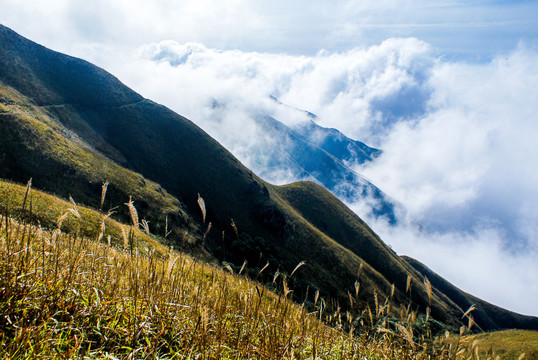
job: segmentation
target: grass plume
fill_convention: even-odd
[[[131,197],[130,196],[128,203],[126,203],[124,204],[128,207],[131,218],[132,223],[133,227],[137,230],[139,229],[139,224],[138,213],[135,207]]]
[[[107,190],[109,185],[109,181],[107,179],[102,185],[101,195],[100,206],[99,211],[102,211],[106,195]]]
[[[203,224],[204,222],[205,224],[206,214],[206,208],[204,199],[198,193],[198,197],[197,201],[202,213]]]

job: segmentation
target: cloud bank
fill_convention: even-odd
[[[162,103],[191,119],[233,152],[241,161],[273,182],[282,183],[296,180],[293,175],[277,169],[264,172],[264,148],[278,146],[270,136],[259,129],[251,119],[257,114],[268,114],[287,124],[305,121],[306,114],[295,109],[305,109],[318,115],[317,122],[323,126],[338,128],[348,136],[383,149],[383,155],[372,164],[360,166],[349,164],[408,210],[396,229],[372,218],[367,221],[398,253],[414,256],[463,289],[496,304],[524,313],[538,315],[535,300],[538,296],[538,239],[536,230],[538,223],[538,142],[533,138],[538,132],[536,92],[538,88],[538,52],[531,47],[523,45],[511,52],[482,64],[447,61],[437,56],[429,44],[414,38],[392,38],[375,45],[342,52],[323,51],[311,56],[299,56],[211,49],[201,44],[166,41],[141,45],[133,56],[109,66],[113,73],[145,96]],[[350,203],[350,207],[363,217],[367,212],[364,203]],[[274,96],[290,107],[280,106],[269,97]]]

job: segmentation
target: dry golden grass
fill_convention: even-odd
[[[503,331],[473,335],[465,338],[464,341],[471,344],[475,347],[474,352],[479,354],[483,359],[492,358],[490,359],[521,360],[538,360],[538,331],[510,330]]]
[[[88,357],[97,358],[109,356],[131,358],[262,358],[268,359],[321,357],[326,358],[352,358],[369,349],[365,344],[321,323],[318,319],[319,313],[308,314],[306,309],[289,301],[283,293],[278,295],[268,291],[264,286],[202,263],[172,250],[164,257],[158,257],[151,251],[146,255],[63,233],[59,230],[47,231],[3,216],[1,220],[0,269],[1,281],[0,305],[1,317],[0,354],[5,358],[59,357],[64,358]],[[380,352],[373,346],[371,351]]]
[[[125,241],[110,241],[110,236],[86,234],[79,226],[69,233],[56,229],[47,229],[14,219],[7,211],[0,218],[0,358],[12,359],[50,358],[171,359],[460,359],[470,346],[460,334],[435,339],[429,330],[429,321],[410,311],[402,311],[401,319],[392,319],[389,299],[375,299],[375,309],[360,309],[354,306],[351,312],[330,311],[325,300],[316,296],[314,305],[296,304],[290,300],[292,291],[285,276],[277,273],[271,285],[275,291],[240,274],[249,272],[243,267],[236,275],[230,266],[222,268],[209,265],[151,241],[135,226],[122,226]],[[70,218],[107,215],[80,208],[72,198],[68,208],[58,212],[63,215],[68,212]],[[19,189],[28,203],[23,208],[44,210],[34,205],[43,194],[35,192],[28,185],[27,190]],[[354,303],[356,295],[349,293],[350,303]],[[478,358],[479,352],[465,357]],[[300,262],[294,271],[304,265]]]

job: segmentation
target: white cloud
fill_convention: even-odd
[[[266,98],[273,95],[288,104],[314,112],[319,116],[322,125],[333,126],[356,138],[374,136],[372,129],[384,128],[393,119],[382,116],[381,112],[390,113],[391,117],[408,116],[422,112],[430,91],[424,82],[433,63],[429,46],[425,43],[415,39],[390,39],[377,46],[357,49],[341,53],[321,52],[314,56],[293,56],[251,52],[229,51],[219,51],[194,43],[181,44],[174,41],[165,41],[143,45],[137,52],[141,59],[129,69],[121,62],[112,70],[136,88],[143,90],[145,95],[154,98],[169,98],[169,86],[160,91],[150,85],[157,82],[147,78],[147,70],[154,76],[166,78],[177,78],[178,91],[187,87],[201,87],[205,96],[250,103],[249,107],[258,109],[262,106],[266,112],[278,111]],[[167,103],[184,114],[183,101],[176,96]],[[138,70],[140,66],[147,67],[144,71]]]
[[[320,118],[321,124],[339,129],[353,138],[367,138],[371,141],[378,142],[373,137],[393,119],[378,113],[394,111],[396,116],[409,116],[421,112],[429,91],[422,83],[426,77],[432,63],[429,45],[416,39],[389,39],[376,46],[352,50],[344,53],[331,54],[321,53],[313,59],[313,66],[310,70],[297,74],[293,79],[286,93],[280,97],[283,101],[316,113]],[[391,105],[397,105],[400,109],[390,109]]]
[[[437,204],[444,206],[458,206],[476,197],[480,180],[486,172],[489,164],[484,159],[488,150],[489,124],[480,124],[456,109],[448,109],[436,112],[434,116],[427,115],[417,123],[399,123],[383,143],[384,154],[373,164],[359,170],[398,201],[404,204],[415,218],[422,219],[428,216],[428,209]]]
[[[384,153],[378,161],[362,169],[365,175],[408,209],[410,218],[427,227],[422,233],[409,230],[405,222],[396,229],[388,229],[378,223],[373,223],[375,229],[398,250],[422,260],[464,289],[497,304],[529,314],[537,314],[535,300],[538,296],[538,238],[535,230],[538,223],[538,165],[536,158],[538,147],[535,137],[538,132],[536,95],[538,87],[538,53],[532,50],[521,48],[510,54],[496,59],[489,64],[439,63],[433,69],[427,85],[433,89],[426,114],[413,123],[399,123],[383,142]]]
[[[499,223],[512,236],[518,235],[514,225],[517,218],[538,223],[538,213],[527,203],[534,202],[537,182],[538,164],[534,159],[538,151],[538,144],[532,135],[538,133],[538,124],[535,117],[538,112],[538,105],[535,100],[538,81],[537,52],[521,49],[512,54],[495,60],[489,64],[479,65],[440,63],[434,67],[427,85],[433,90],[426,114],[414,123],[399,123],[383,142],[384,155],[373,166],[362,169],[366,176],[406,206],[414,217],[421,222],[449,226],[453,229],[466,230],[480,221]],[[442,222],[438,218],[442,214],[446,217]],[[437,218],[431,220],[433,213]]]

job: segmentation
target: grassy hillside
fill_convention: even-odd
[[[326,191],[320,186],[311,182],[300,182],[280,187],[277,191],[298,211],[302,217],[315,226],[325,234],[338,241],[340,245],[351,251],[363,261],[367,272],[372,272],[373,284],[366,283],[367,287],[382,294],[388,294],[391,290],[391,285],[395,284],[396,296],[402,303],[407,298],[406,291],[408,276],[411,277],[411,292],[410,296],[415,305],[421,306],[424,312],[430,303],[423,276],[398,257],[361,219],[334,196]],[[431,303],[433,316],[444,321],[450,322],[450,317],[458,317],[464,312],[446,298],[441,298],[434,291]]]
[[[144,218],[151,219],[151,226],[156,233],[163,234],[167,216],[170,229],[173,229],[175,238],[181,236],[185,229],[197,227],[181,203],[159,185],[134,172],[120,166],[94,149],[76,134],[63,126],[57,119],[44,109],[36,106],[27,98],[15,90],[0,83],[0,131],[2,138],[0,145],[0,178],[6,178],[25,183],[29,178],[33,179],[34,186],[66,197],[70,195],[82,203],[96,207],[109,208],[127,202],[131,196]],[[124,220],[128,219],[128,210],[124,207],[115,210],[116,216]],[[100,204],[102,185],[108,181],[106,203]]]
[[[517,360],[521,359],[530,360],[538,360],[538,332],[534,331],[509,330],[487,333],[468,337],[465,342],[473,344],[477,349],[478,354],[483,358],[491,357],[492,358],[497,358],[508,360]]]
[[[98,239],[112,245],[124,245],[132,240],[144,252],[147,247],[154,249],[160,254],[167,252],[168,248],[161,243],[153,234],[146,234],[142,229],[133,234],[133,239],[128,237],[131,230],[130,225],[125,225],[113,219],[113,214],[102,212],[77,204],[74,199],[64,200],[50,194],[34,189],[30,182],[25,186],[0,180],[0,213],[5,217],[9,217],[26,224],[37,226],[44,230],[60,230],[66,233],[70,233],[76,236]],[[195,242],[195,238],[189,233],[185,242]]]
[[[322,324],[316,314],[307,315],[306,309],[286,300],[286,294],[275,295],[260,285],[197,261],[185,255],[171,251],[145,235],[138,233],[145,243],[138,242],[134,251],[121,243],[111,246],[95,241],[84,228],[77,235],[56,230],[49,231],[0,216],[0,279],[2,290],[0,294],[0,354],[5,358],[59,357],[64,358],[123,356],[142,358],[276,358],[305,358],[312,354],[327,357],[357,353],[365,348],[360,341]],[[72,205],[42,193],[31,191],[33,214],[40,219],[52,217],[42,205],[49,203],[53,212]],[[99,214],[88,209],[80,210],[80,222],[93,224]],[[117,227],[129,227],[115,223],[108,223],[113,235]],[[6,191],[0,194],[4,204]],[[371,351],[380,351],[372,344]]]
[[[169,238],[180,244],[186,231],[215,259],[228,262],[231,269],[239,269],[247,259],[250,276],[254,277],[268,264],[260,278],[269,283],[276,274],[291,274],[298,262],[307,261],[293,276],[294,298],[313,303],[316,291],[339,302],[329,301],[326,307],[361,312],[359,305],[368,305],[372,309],[387,301],[393,316],[412,313],[416,309],[437,319],[455,326],[462,325],[461,317],[465,310],[440,291],[431,287],[426,278],[394,254],[362,221],[326,190],[309,184],[296,184],[280,188],[266,183],[246,168],[225,149],[190,121],[164,107],[142,98],[106,72],[84,61],[51,51],[20,37],[9,29],[0,26],[0,130],[3,136],[0,146],[0,177],[24,183],[31,177],[36,187],[99,209],[102,183],[110,181],[104,209],[117,207],[115,216],[124,221],[129,219],[128,209],[123,205],[132,196],[140,216],[148,221],[152,233],[164,236],[167,222],[175,231]],[[512,326],[538,326],[538,319],[522,324],[515,317]],[[199,195],[205,200],[204,218],[200,208]]]
[[[137,230],[132,238],[122,234],[134,230],[133,225],[125,225],[104,217],[102,213],[21,185],[0,181],[0,356],[5,359],[42,358],[249,359],[395,359],[482,359],[491,358],[514,359],[536,359],[538,354],[538,332],[508,331],[469,336],[465,327],[459,334],[436,337],[428,330],[435,325],[432,319],[421,319],[412,311],[399,320],[389,316],[389,302],[379,303],[373,308],[362,308],[357,317],[341,311],[330,312],[324,299],[317,296],[313,304],[290,302],[292,275],[276,275],[268,287],[244,277],[248,269],[217,268],[164,246],[152,236]],[[46,224],[47,229],[30,223]]]
[[[129,226],[107,219],[105,229],[101,228],[102,213],[81,207],[27,187],[4,182],[0,188],[0,202],[3,206],[0,222],[0,356],[5,359],[24,358],[88,358],[207,359],[355,359],[424,358],[428,356],[441,359],[452,358],[466,347],[463,343],[453,343],[414,334],[413,322],[388,323],[386,305],[364,312],[362,317],[354,318],[342,312],[328,312],[325,300],[317,297],[311,307],[296,304],[288,300],[293,290],[288,285],[293,276],[277,275],[272,282],[273,292],[263,285],[243,277],[244,269],[235,274],[229,265],[224,269],[216,268],[165,247],[153,238]],[[133,241],[120,239],[121,228],[136,232]],[[53,230],[56,214],[68,213],[69,217]],[[28,224],[29,220],[52,224],[50,230]]]

